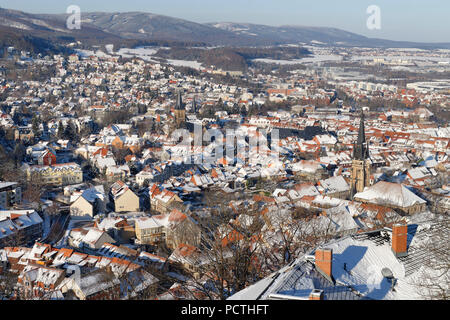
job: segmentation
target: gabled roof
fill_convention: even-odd
[[[321,180],[319,182],[320,187],[324,188],[324,193],[327,194],[338,192],[345,192],[350,190],[350,187],[342,176],[338,176],[334,176],[327,179]]]
[[[96,270],[81,277],[78,285],[80,289],[87,298],[92,295],[109,289],[120,284],[120,281],[103,270]]]
[[[402,184],[393,183],[384,181],[380,181],[374,185],[365,189],[363,192],[357,193],[354,196],[355,199],[361,199],[375,204],[386,205],[392,205],[400,207],[405,208],[412,206],[416,204],[423,204],[427,202],[416,195]]]

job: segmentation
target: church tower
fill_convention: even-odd
[[[354,145],[353,150],[353,155],[351,177],[351,186],[352,198],[355,193],[362,192],[364,188],[370,185],[371,163],[369,159],[369,153],[368,144],[365,138],[364,118],[364,114],[362,111],[360,124],[357,141]]]
[[[197,107],[198,109],[195,96],[193,97],[192,108],[192,113],[195,114],[196,114],[198,110],[197,111]]]
[[[177,100],[176,105],[174,109],[175,123],[178,128],[186,121],[186,112],[185,107],[182,101],[181,91],[178,91]]]

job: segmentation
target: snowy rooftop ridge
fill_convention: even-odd
[[[367,188],[363,191],[354,195],[355,198],[369,201],[374,202],[378,204],[383,204],[385,203],[401,207],[408,207],[412,206],[416,204],[422,204],[427,202],[416,195],[411,191],[403,185],[384,181],[380,181],[374,185]]]

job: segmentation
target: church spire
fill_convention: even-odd
[[[184,110],[182,99],[181,92],[182,91],[178,91],[177,96],[177,100],[175,108],[177,110]]]
[[[361,113],[361,117],[357,141],[354,146],[353,157],[353,159],[358,160],[365,160],[369,158],[369,154],[368,145],[365,138],[364,116],[364,112],[362,110]]]
[[[365,143],[365,136],[364,119],[364,113],[362,110],[360,120],[360,124],[358,136],[358,144],[361,144]]]
[[[197,112],[197,109],[196,98],[194,95],[192,105],[192,112],[195,113]]]

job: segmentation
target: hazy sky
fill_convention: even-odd
[[[89,12],[95,11],[114,12],[141,11],[172,16],[200,23],[209,22],[245,22],[272,25],[283,25],[288,24],[295,25],[335,27],[370,37],[396,40],[430,42],[450,42],[450,0],[444,0],[271,0],[143,0],[0,0],[0,6],[4,8],[15,9],[33,13],[63,13],[69,5],[79,5],[82,11]],[[371,5],[376,5],[380,8],[381,16],[381,30],[369,30],[365,24],[369,16],[365,10]]]

